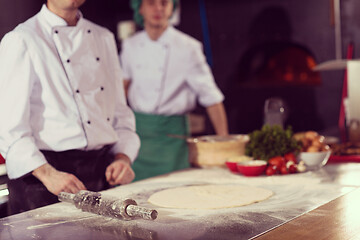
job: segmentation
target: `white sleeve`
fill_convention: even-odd
[[[123,153],[127,155],[133,163],[137,156],[140,145],[140,140],[138,136],[135,131],[135,118],[134,114],[130,108],[126,104],[120,103],[117,106],[115,121],[113,125],[117,133],[119,139],[117,143],[114,145],[113,150],[114,153]]]
[[[186,79],[191,88],[197,93],[198,99],[200,104],[205,107],[211,106],[211,105],[222,102],[224,98],[223,94],[217,86],[210,68],[206,61],[205,55],[203,53],[201,44],[191,45],[192,50],[190,58],[190,66],[188,74]]]
[[[129,107],[126,102],[125,91],[124,93],[123,82],[124,76],[118,60],[116,55],[114,61],[115,67],[114,65],[115,78],[114,80],[119,93],[116,96],[116,108],[114,118],[113,126],[118,136],[118,142],[114,145],[112,149],[113,153],[123,153],[127,155],[131,160],[133,162],[137,156],[140,145],[140,140],[136,132],[135,121],[135,117],[133,111]],[[116,49],[115,41],[113,41],[113,48]]]
[[[135,120],[135,116],[133,112],[126,103],[125,95],[124,90],[122,86],[122,82],[121,80],[117,97],[117,101],[113,125],[119,139],[112,149],[114,153],[123,153],[127,155],[133,163],[137,156],[140,145],[140,140],[136,132]]]
[[[131,80],[132,76],[131,65],[131,56],[129,46],[129,44],[127,40],[124,40],[122,44],[122,48],[119,57],[121,66],[123,74],[123,79],[130,80]]]
[[[25,43],[19,33],[11,32],[6,35],[2,40],[0,46],[0,110],[1,114],[0,121],[0,152],[4,153],[8,175],[11,179],[20,177],[32,171],[47,162],[44,157],[37,147],[34,140],[30,123],[30,98],[35,79],[35,75],[31,59]]]

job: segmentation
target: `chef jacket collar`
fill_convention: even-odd
[[[174,30],[175,29],[171,26],[168,26],[167,28],[162,34],[156,41],[153,41],[146,33],[147,40],[151,42],[156,42],[161,44],[165,46],[169,46],[170,45],[172,41],[172,37]]]
[[[47,29],[51,34],[52,29],[55,27],[64,26],[68,26],[67,22],[65,20],[49,10],[45,4],[44,3],[41,9],[40,14],[46,22],[48,27]],[[81,25],[83,18],[83,17],[82,13],[78,10],[78,19],[79,19],[76,26],[77,26]]]
[[[165,45],[169,45],[171,42],[171,37],[174,30],[172,26],[168,26],[166,30],[163,33],[158,40],[161,43]]]

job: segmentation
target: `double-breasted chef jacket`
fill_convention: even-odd
[[[25,22],[19,25],[2,39],[0,46],[0,150],[5,157],[8,174],[9,178],[17,178],[31,171],[44,164],[46,160],[40,150],[63,151],[72,149],[89,150],[99,149],[106,145],[114,144],[112,151],[116,153],[120,152],[129,156],[131,160],[135,159],[140,143],[139,139],[135,131],[135,122],[133,113],[126,103],[122,83],[122,74],[119,63],[115,41],[111,32],[83,18],[80,12],[78,22],[76,26],[71,27],[61,18],[49,11],[44,4],[39,13]]]

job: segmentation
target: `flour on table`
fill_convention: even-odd
[[[267,189],[250,186],[232,185],[198,185],[196,186],[191,186],[172,188],[157,192],[150,196],[148,200],[152,204],[163,207],[170,208],[199,209],[214,209],[236,207],[247,205],[265,200],[272,196],[273,192]]]

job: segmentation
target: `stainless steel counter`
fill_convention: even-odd
[[[130,221],[124,221],[105,217],[83,212],[68,203],[59,203],[24,213],[0,219],[0,240],[15,239],[128,239],[246,239],[253,238],[273,229],[330,201],[354,190],[360,186],[360,164],[354,163],[328,165],[316,172],[310,172],[281,176],[245,177],[231,173],[225,169],[191,169],[114,188],[102,193],[112,196],[134,198],[139,205],[158,209],[159,217],[153,221],[138,219]],[[247,206],[215,210],[197,210],[167,209],[154,206],[147,202],[148,197],[153,193],[163,189],[196,184],[235,184],[248,185],[270,189],[275,193],[269,200]]]

